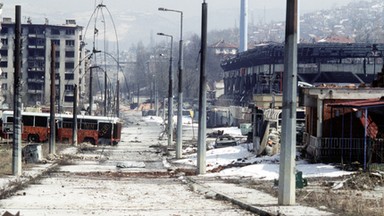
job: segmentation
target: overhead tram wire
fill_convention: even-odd
[[[119,59],[119,41],[117,32],[115,23],[113,17],[111,13],[107,7],[105,7],[107,11],[108,12],[111,19],[111,21],[113,25],[116,39],[117,51],[117,58],[118,68],[120,67],[119,64],[120,64]],[[116,76],[116,77],[118,81],[118,72]]]
[[[73,74],[77,68],[82,64],[84,60],[92,58],[93,54],[94,53],[90,53],[88,54],[80,60],[78,64],[76,65],[72,71]],[[64,91],[61,99],[59,94],[59,98],[60,102],[64,101],[64,97],[68,90],[64,89]],[[69,84],[69,80],[68,79],[66,83],[67,85]],[[81,77],[82,78],[84,75]]]
[[[119,45],[117,31],[112,15],[107,6],[103,4],[102,0],[101,3],[97,5],[90,18],[86,27],[84,35],[84,41],[85,41],[88,28],[93,17],[94,17],[95,22],[94,23],[94,27],[93,46],[92,50],[97,50],[97,44],[98,40],[96,40],[96,34],[94,33],[98,33],[97,24],[97,19],[99,15],[100,12],[102,16],[104,23],[104,50],[106,47],[106,20],[104,14],[102,10],[104,8],[106,9],[111,19],[113,26],[116,39],[117,59],[117,61],[116,81],[118,80],[119,66]],[[94,60],[97,65],[97,59],[95,54],[94,59]],[[105,100],[107,96],[105,91],[104,99],[105,97]],[[105,65],[106,61],[104,56]],[[95,5],[96,5],[96,1],[95,0]],[[126,85],[128,85],[127,82]]]

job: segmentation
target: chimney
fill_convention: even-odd
[[[66,21],[66,25],[76,25],[76,20],[74,19],[67,19]]]
[[[247,16],[248,10],[248,0],[241,0],[240,19],[240,44],[239,51],[242,52],[246,51],[248,49],[247,44],[248,46],[248,14]]]

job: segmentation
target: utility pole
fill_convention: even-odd
[[[296,126],[297,87],[297,7],[297,0],[287,0],[286,19],[285,42],[284,72],[283,75],[283,95],[282,118],[282,126],[280,162],[279,179],[278,204],[281,205],[295,205],[295,172]]]
[[[140,86],[138,81],[137,86],[137,108],[139,108],[139,107],[140,102],[139,104],[140,97]]]
[[[55,80],[56,82],[55,75],[55,46],[53,42],[51,42],[51,63],[50,61],[51,72],[50,76],[51,78],[50,93],[51,91],[50,98],[50,132],[49,149],[49,153],[51,154],[55,154],[56,152],[56,146],[55,142],[56,136],[55,130],[56,132],[55,115]]]
[[[93,68],[95,67],[91,66],[90,69],[90,76],[89,80],[90,78],[89,85],[89,115],[93,115],[93,88],[92,89],[93,81]]]
[[[61,111],[61,77],[59,73],[58,74],[59,85],[58,88],[58,112],[60,115]]]
[[[168,146],[170,146],[172,145],[173,137],[173,88],[173,73],[172,69],[173,59],[172,55],[173,49],[173,37],[171,37],[170,53],[169,74],[169,80],[168,99]]]
[[[107,110],[108,102],[107,102],[109,98],[107,88],[108,90],[107,84],[108,86],[107,79],[107,75],[106,70],[105,68],[104,81],[104,116],[107,116]]]
[[[157,83],[156,76],[153,78],[155,78],[154,81],[155,101],[155,116],[158,116],[158,98]]]
[[[117,95],[116,102],[116,116],[119,117],[119,113],[120,101],[119,97],[120,95],[120,87],[119,80],[117,80],[116,95]]]
[[[178,108],[177,129],[177,142],[176,149],[177,147],[176,154],[176,158],[180,159],[182,156],[182,123],[183,97],[183,83],[182,85],[183,79],[183,14],[181,11],[180,30],[179,53],[178,72],[178,80],[179,78],[178,85]]]
[[[72,145],[77,146],[77,96],[78,92],[77,90],[77,86],[75,83],[73,93],[74,94],[73,111],[73,117],[72,134]]]
[[[150,110],[152,110],[153,93],[153,88],[152,81],[149,82],[150,92]],[[148,76],[152,76],[149,74],[151,74],[150,65],[150,60],[149,60],[145,63],[147,64]]]
[[[21,164],[22,158],[21,133],[21,100],[20,89],[21,85],[20,81],[21,69],[21,58],[20,60],[21,52],[21,6],[16,4],[15,11],[15,46],[14,57],[15,61],[14,82],[14,108],[13,131],[13,157],[12,169],[13,175],[18,176],[22,175],[22,167]]]
[[[198,138],[197,161],[197,170],[198,174],[206,174],[206,82],[205,67],[206,61],[207,39],[207,11],[208,7],[205,1],[202,3],[202,15],[201,38],[201,50],[200,73],[200,80],[199,103],[199,113]]]

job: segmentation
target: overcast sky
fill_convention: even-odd
[[[119,41],[128,40],[132,43],[136,43],[140,40],[146,43],[149,42],[149,38],[159,32],[168,33],[177,36],[179,35],[179,25],[180,15],[175,13],[158,11],[159,6],[183,11],[184,15],[184,33],[192,32],[200,35],[200,26],[201,8],[202,0],[91,0],[3,0],[3,17],[12,17],[14,20],[14,11],[15,5],[21,5],[22,13],[22,20],[24,23],[29,16],[33,23],[44,23],[44,18],[48,18],[51,24],[63,24],[67,18],[72,18],[77,20],[77,24],[86,27],[95,9],[97,4],[103,2],[111,13],[117,29]],[[239,16],[240,0],[205,0],[208,4],[208,26],[209,30],[216,29],[224,29],[239,26]],[[255,22],[275,20],[284,20],[285,16],[285,12],[286,0],[248,0],[249,12],[249,22]],[[323,0],[319,1],[309,0],[300,0],[301,13],[322,9],[326,9],[344,5],[357,0]],[[109,34],[110,41],[114,36],[113,31],[106,30]],[[107,21],[109,18],[109,13],[105,9],[104,14]]]

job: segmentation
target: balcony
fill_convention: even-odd
[[[28,47],[30,49],[45,49],[45,46],[40,44],[41,45],[37,45],[29,44]]]
[[[42,60],[43,62],[45,59],[45,57],[43,56],[30,56],[29,58],[28,56],[28,61]]]
[[[28,93],[34,95],[32,94],[36,94],[40,95],[44,92],[40,89],[41,90],[29,89],[28,89],[27,93],[28,91]]]
[[[28,68],[28,72],[44,72],[45,71],[43,67],[31,67],[33,68]]]
[[[28,36],[30,38],[45,38],[46,37],[44,33],[29,33]]]
[[[32,78],[28,78],[27,81],[29,83],[44,83],[44,80],[42,79]]]

